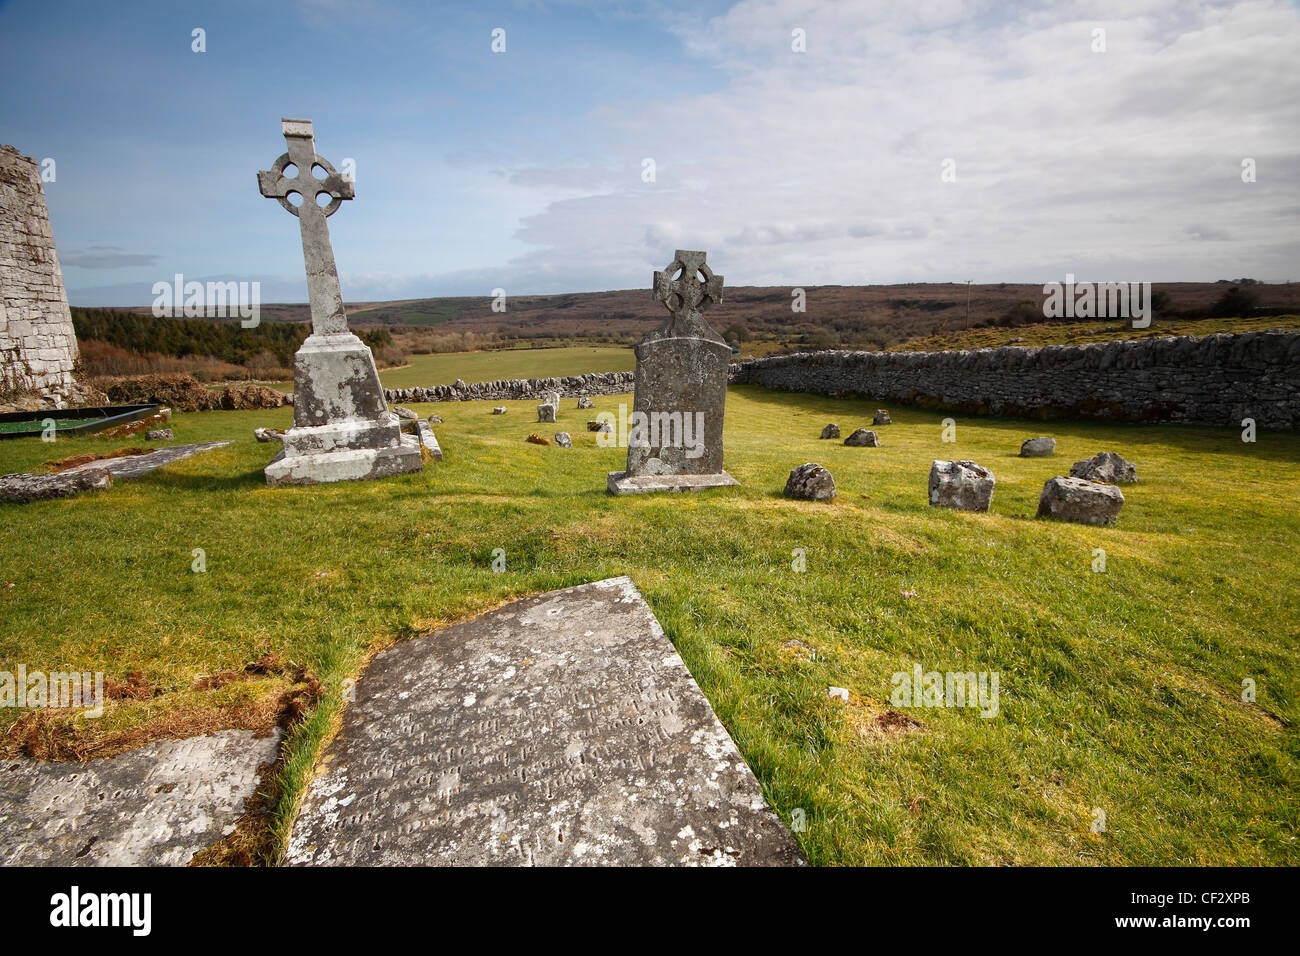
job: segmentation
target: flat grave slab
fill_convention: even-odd
[[[618,577],[520,600],[476,618],[392,647],[377,654],[356,685],[356,701],[346,706],[340,732],[327,747],[290,838],[288,864],[365,865],[797,865],[804,861],[792,837],[762,798],[759,784],[629,577]]]
[[[258,739],[251,730],[231,730],[191,739],[158,741],[113,757],[79,763],[7,759],[0,761],[0,866],[31,865],[85,866],[186,865],[194,855],[230,833],[258,787],[260,767],[275,761],[280,731]]]
[[[73,473],[88,470],[100,470],[110,472],[114,478],[125,477],[129,478],[138,477],[161,467],[209,450],[231,444],[230,440],[214,442],[170,446],[156,449],[148,454],[98,460],[75,466],[65,470],[63,474]]]

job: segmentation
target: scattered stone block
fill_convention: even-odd
[[[825,501],[835,497],[836,491],[833,477],[830,471],[817,463],[806,463],[791,471],[784,492],[787,497],[799,499]]]
[[[100,490],[112,487],[112,475],[107,469],[90,469],[80,467],[66,472],[39,475],[23,473],[0,475],[0,502],[19,503],[29,503],[34,501],[73,496],[87,490]]]
[[[554,423],[556,420],[556,406],[549,403],[544,403],[537,406],[538,420],[539,423]]]
[[[507,408],[503,406],[498,406],[493,408],[491,414],[496,415],[502,415],[507,412]]]
[[[1113,525],[1117,519],[1125,499],[1120,489],[1114,485],[1073,477],[1053,477],[1046,482],[1040,496],[1037,517],[1101,526]]]
[[[934,460],[929,475],[929,502],[932,507],[943,507],[976,512],[988,512],[995,487],[995,479],[991,471],[970,460],[947,461]]]
[[[401,405],[394,405],[391,410],[401,419],[409,421],[416,421],[419,417],[415,412]]]
[[[284,432],[280,430],[264,427],[254,428],[254,436],[259,443],[283,442]]]
[[[590,409],[594,407],[594,404],[590,398],[586,396],[581,396],[578,400],[576,408],[581,409]]]
[[[146,432],[146,440],[151,441],[155,441],[174,440],[174,436],[173,429],[168,428],[162,429],[153,429]]]
[[[873,418],[873,426],[877,426],[888,425],[892,423],[889,411],[885,409],[877,409]]]
[[[1136,466],[1114,452],[1102,452],[1088,459],[1074,463],[1070,470],[1070,477],[1085,479],[1089,481],[1113,484],[1137,482]]]
[[[841,437],[840,429],[838,424],[832,423],[826,425],[823,429],[820,436],[821,439],[836,439]]]
[[[432,414],[427,417],[427,420],[430,425],[434,425],[444,423],[440,415]]]
[[[417,420],[416,425],[417,435],[422,447],[431,460],[441,462],[443,458],[443,454],[429,421]]]
[[[877,432],[863,428],[858,428],[844,441],[844,445],[848,446],[869,447],[879,447],[880,443]]]
[[[258,738],[249,730],[228,730],[197,738],[154,742],[115,757],[79,763],[5,759],[0,781],[0,866],[184,866],[197,854],[231,833],[259,784],[259,770],[275,761],[280,731]]]
[[[528,598],[377,653],[355,686],[355,701],[344,706],[340,731],[326,747],[319,775],[309,784],[286,851],[290,865],[798,865],[804,862],[795,841],[766,803],[755,778],[631,580],[619,577]]]
[[[586,424],[588,432],[612,432],[612,427],[609,422],[589,420]]]
[[[526,441],[530,443],[541,445],[549,445],[551,441],[542,436],[532,433],[527,436]]]
[[[1054,454],[1056,446],[1055,438],[1048,436],[1042,436],[1025,440],[1022,444],[1019,453],[1020,457],[1047,457]]]
[[[567,448],[572,448],[572,440],[570,434],[566,432],[559,432],[554,435],[554,443],[560,447]]]

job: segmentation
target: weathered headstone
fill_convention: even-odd
[[[564,448],[572,448],[572,440],[570,434],[567,432],[559,432],[554,435],[554,440],[557,445]]]
[[[228,730],[201,737],[151,743],[115,757],[79,762],[47,762],[13,758],[0,761],[0,866],[43,865],[74,866],[185,865],[197,854],[230,833],[258,787],[260,767],[274,762],[279,740],[279,731],[260,738],[246,730]]]
[[[294,426],[284,436],[282,452],[264,470],[269,485],[306,485],[347,480],[365,480],[421,470],[422,462],[418,438],[401,434],[398,417],[388,410],[372,354],[369,348],[348,328],[326,219],[354,196],[354,186],[315,151],[313,127],[309,120],[283,119],[282,126],[288,149],[269,170],[257,173],[261,195],[275,199],[299,220],[311,309],[312,331],[295,355]],[[329,196],[328,205],[318,206],[317,195]],[[296,195],[301,203],[295,206],[290,199]]]
[[[1126,499],[1121,491],[1116,485],[1087,480],[1082,478],[1057,476],[1050,479],[1046,482],[1040,495],[1037,517],[1054,519],[1099,526],[1114,525]]]
[[[594,407],[594,404],[590,398],[585,396],[583,396],[578,399],[576,408],[581,409],[589,409]]]
[[[550,404],[558,411],[560,404],[560,393],[554,389],[545,393],[543,400],[543,403]]]
[[[739,484],[723,470],[723,423],[731,348],[705,321],[702,312],[722,300],[724,279],[709,269],[704,251],[678,250],[666,270],[654,272],[653,297],[669,310],[669,318],[637,344],[633,415],[629,425],[627,470],[608,474],[607,487],[612,494],[691,490]]]
[[[784,492],[787,497],[809,500],[829,500],[835,497],[836,493],[834,481],[830,471],[817,463],[805,463],[790,472]]]
[[[995,487],[995,478],[990,470],[970,460],[947,461],[934,459],[929,476],[928,488],[930,506],[971,511],[988,512]]]
[[[556,406],[548,402],[537,405],[538,422],[543,423],[554,423],[556,420]]]
[[[292,864],[361,865],[529,864],[546,865],[762,865],[802,863],[793,838],[763,800],[760,786],[630,579],[620,577],[531,597],[377,653],[355,687],[356,700],[344,708],[340,732],[328,746],[288,842],[287,861]]]

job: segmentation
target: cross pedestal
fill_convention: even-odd
[[[312,122],[285,118],[281,124],[288,148],[268,170],[257,173],[261,195],[275,199],[299,220],[312,316],[312,331],[295,355],[294,427],[285,434],[283,451],[264,470],[269,485],[305,485],[347,480],[361,480],[419,471],[422,466],[418,437],[401,434],[398,416],[388,411],[371,350],[348,328],[326,221],[345,201],[354,198],[354,187],[315,151]],[[317,197],[329,198],[322,206]]]
[[[669,310],[669,318],[635,346],[636,360],[633,413],[629,425],[627,470],[608,474],[607,489],[615,495],[661,491],[686,491],[739,484],[723,468],[723,425],[731,348],[704,320],[702,310],[722,300],[723,277],[714,274],[707,264],[705,252],[678,250],[672,263],[663,271],[654,272],[654,298]]]

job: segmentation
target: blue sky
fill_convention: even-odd
[[[960,0],[919,0],[910,4],[748,0],[731,3],[480,3],[456,7],[394,0],[127,4],[0,1],[0,141],[56,163],[57,181],[45,185],[69,295],[74,304],[147,304],[152,283],[171,278],[261,280],[264,301],[306,300],[296,222],[257,191],[255,175],[283,151],[281,116],[312,118],[319,152],[334,163],[355,160],[357,198],[329,220],[344,293],[349,300],[644,287],[677,247],[704,248],[730,284],[796,285],[913,281],[1045,281],[1062,278],[1173,281],[1242,276],[1300,280],[1300,24],[1295,3],[1150,0],[1011,5]],[[1242,183],[1240,162],[1255,159],[1258,181]],[[506,53],[490,51],[495,27],[506,29]],[[193,28],[206,30],[206,53],[191,51]],[[642,182],[643,159],[655,160],[655,182]],[[793,30],[804,30],[806,53],[792,50]],[[1093,50],[1095,29],[1106,30],[1106,50]],[[949,158],[957,178],[940,179]]]

